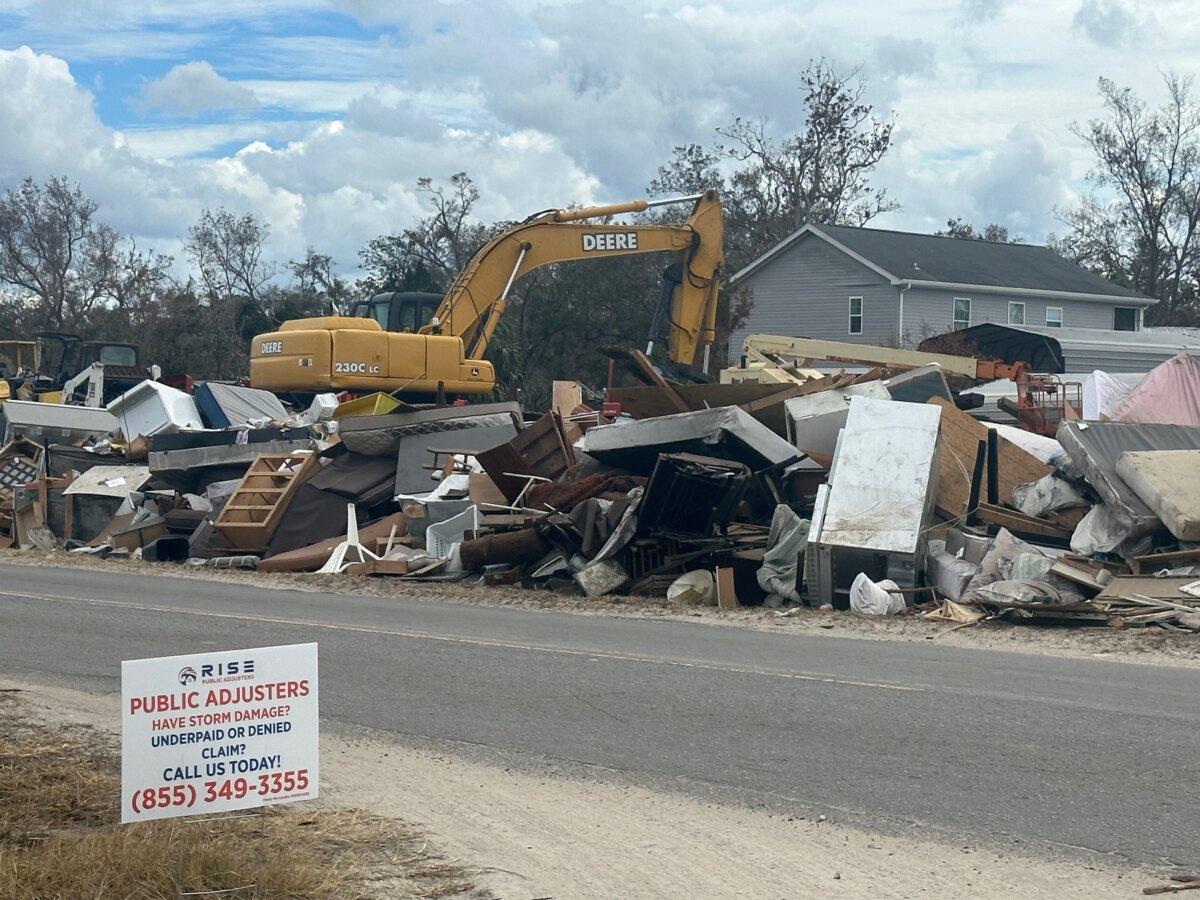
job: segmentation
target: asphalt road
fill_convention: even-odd
[[[0,565],[0,674],[104,693],[118,692],[120,659],[318,640],[322,713],[326,725],[360,726],[535,770],[584,771],[718,799],[902,832],[1087,856],[1098,852],[1141,864],[1200,865],[1200,753],[1200,671],[956,648],[932,644],[809,637],[694,624],[267,589],[239,584],[62,568]]]

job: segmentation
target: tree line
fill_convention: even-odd
[[[400,232],[377,236],[359,251],[359,277],[353,283],[337,273],[330,256],[313,248],[282,266],[269,261],[269,226],[261,218],[224,209],[204,210],[183,238],[184,267],[167,255],[145,249],[99,220],[97,205],[67,179],[27,180],[0,198],[0,339],[29,336],[37,330],[73,330],[92,338],[138,342],[147,360],[200,377],[232,378],[246,373],[249,339],[290,319],[345,310],[350,302],[384,290],[444,291],[481,244],[513,222],[482,222],[475,213],[481,196],[468,173],[458,173],[442,184],[423,177],[417,185],[429,212]],[[873,110],[860,72],[841,74],[824,60],[811,63],[800,75],[801,128],[777,138],[764,120],[739,118],[717,131],[711,144],[678,146],[646,187],[651,196],[720,190],[725,211],[727,276],[751,261],[807,221],[863,226],[900,205],[872,180],[892,145],[894,122]],[[1103,78],[1099,86],[1105,114],[1073,129],[1094,154],[1088,193],[1076,208],[1057,212],[1066,230],[1049,242],[1056,251],[1112,280],[1160,300],[1148,319],[1153,324],[1200,324],[1200,107],[1190,78],[1165,76],[1166,100],[1157,106]],[[518,282],[490,353],[509,394],[543,403],[553,379],[567,377],[602,384],[607,363],[598,348],[615,342],[639,342],[647,335],[665,261],[648,255],[547,266]],[[993,223],[979,227],[956,217],[939,233],[986,240],[1013,241],[1005,227]],[[747,315],[753,299],[723,290],[720,320],[723,335]],[[687,211],[671,207],[641,215],[645,223],[678,221]]]

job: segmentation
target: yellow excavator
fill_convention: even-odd
[[[278,331],[256,336],[251,346],[250,379],[253,387],[298,394],[330,391],[399,392],[406,396],[465,396],[485,394],[495,386],[494,368],[484,357],[515,282],[526,273],[543,266],[569,260],[604,258],[667,251],[677,255],[666,271],[647,354],[666,324],[668,359],[690,368],[703,347],[703,368],[707,373],[709,349],[715,338],[716,305],[723,257],[723,215],[717,193],[711,190],[694,196],[539,213],[499,234],[481,248],[458,275],[445,296],[395,293],[358,302],[351,316],[329,316],[283,322]],[[693,203],[691,214],[680,225],[592,224],[587,221],[674,203]]]

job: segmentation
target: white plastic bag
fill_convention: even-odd
[[[869,615],[889,615],[905,612],[906,605],[897,585],[892,580],[884,580],[876,584],[864,573],[860,573],[852,584],[850,592],[850,606],[853,611]]]
[[[1012,502],[1017,509],[1027,515],[1039,517],[1049,512],[1067,508],[1089,506],[1088,501],[1067,481],[1051,473],[1034,482],[1015,486],[1012,492]]]
[[[1092,508],[1078,524],[1071,538],[1071,550],[1079,555],[1089,556],[1100,553],[1112,552],[1122,545],[1131,535],[1132,529],[1128,523],[1118,515],[1112,507],[1104,503],[1099,503]]]
[[[1130,393],[1131,385],[1101,370],[1094,370],[1085,380],[1082,387],[1083,417],[1085,421],[1096,421],[1111,418],[1115,411]]]

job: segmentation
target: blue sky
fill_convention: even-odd
[[[570,202],[607,202],[638,196],[676,144],[706,141],[735,115],[764,116],[781,132],[798,123],[798,74],[810,58],[824,55],[843,68],[860,67],[879,113],[896,117],[896,144],[876,177],[903,206],[878,225],[933,231],[951,217],[1004,223],[1033,241],[1058,227],[1054,209],[1071,205],[1086,188],[1087,154],[1068,126],[1099,114],[1096,80],[1107,75],[1153,99],[1161,96],[1161,72],[1200,70],[1200,23],[1193,0],[801,0],[710,0],[698,3],[548,0],[461,2],[377,0],[0,0],[0,187],[61,173],[76,179],[100,202],[103,218],[147,244],[171,251],[202,208],[219,205],[262,215],[272,226],[272,253],[282,260],[299,255],[308,244],[332,253],[349,270],[358,247],[381,232],[397,230],[423,211],[415,180],[468,171],[481,186],[483,217],[512,217]]]

